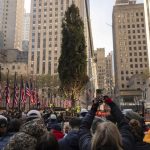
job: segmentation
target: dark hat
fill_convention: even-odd
[[[51,127],[51,129],[58,130],[56,131],[61,131],[61,126],[58,124],[53,124]]]
[[[134,119],[140,121],[141,121],[143,117],[142,117],[137,113],[133,111],[128,111],[125,115],[127,119],[132,120],[130,119]]]

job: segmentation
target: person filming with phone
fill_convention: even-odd
[[[80,127],[79,134],[79,138],[80,138],[79,142],[79,146],[81,150],[127,150],[133,150],[135,146],[135,141],[129,126],[124,116],[118,107],[112,100],[112,99],[107,96],[103,96],[101,95],[94,99],[93,102],[91,109],[86,115],[83,119]],[[104,122],[100,123],[97,125],[95,133],[92,136],[90,130],[96,113],[98,108],[102,103],[106,103],[111,109],[111,114],[115,120],[116,122],[116,124],[113,123],[109,121]]]

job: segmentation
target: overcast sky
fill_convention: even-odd
[[[112,37],[112,26],[111,28],[112,22],[112,13],[113,5],[115,4],[115,0],[90,0],[91,16],[92,30],[94,46],[95,50],[97,48],[105,48],[107,53],[113,50]],[[31,0],[25,0],[25,7],[28,13],[30,10],[30,4]],[[136,0],[139,2],[143,2],[143,0]]]

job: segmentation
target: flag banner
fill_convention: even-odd
[[[0,102],[2,102],[2,86],[0,82]]]
[[[21,91],[21,100],[22,104],[25,104],[26,102],[26,84],[24,89],[24,83],[22,78],[21,83],[21,87],[20,85]]]
[[[33,85],[31,79],[30,80],[30,97],[29,95],[30,99],[30,101],[33,105],[34,101],[34,96]]]
[[[9,104],[10,104],[10,93],[9,84],[9,80],[7,76],[7,81],[5,89],[5,93],[6,101],[6,105]]]
[[[28,82],[26,82],[26,86],[25,93],[28,97],[31,97],[31,93]]]
[[[18,88],[17,83],[15,87],[15,91],[14,96],[15,94],[14,99],[14,104],[17,105],[18,104],[19,94],[19,86]]]

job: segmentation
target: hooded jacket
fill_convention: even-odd
[[[11,137],[9,142],[4,149],[5,150],[35,150],[37,143],[39,138],[47,132],[47,130],[42,119],[36,119],[32,120],[26,123],[21,127],[19,132],[15,134],[12,138]]]
[[[59,146],[60,150],[79,150],[79,140],[78,131],[77,130],[73,130],[69,132],[66,137],[59,141]]]

